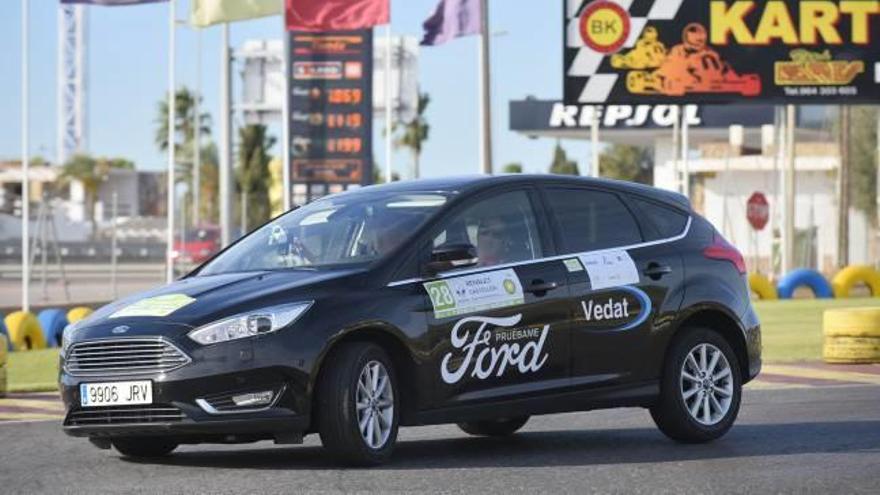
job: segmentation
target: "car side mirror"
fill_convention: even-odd
[[[430,274],[435,274],[455,269],[464,268],[474,266],[479,262],[476,247],[468,243],[461,243],[459,244],[445,244],[434,248],[431,254],[430,261],[426,264],[426,269]]]

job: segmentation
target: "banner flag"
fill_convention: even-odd
[[[423,23],[424,35],[420,45],[427,46],[433,46],[442,44],[455,38],[471,35],[479,34],[481,29],[481,13],[480,0],[441,0],[432,15]]]
[[[152,3],[166,2],[169,0],[61,0],[60,4],[82,4],[108,6],[122,6],[143,4]]]
[[[200,27],[207,27],[215,24],[247,20],[282,14],[283,8],[280,0],[191,0],[190,24]]]
[[[354,30],[370,28],[377,25],[389,24],[390,20],[390,11],[389,0],[286,0],[286,22],[288,30],[308,31],[313,32],[341,30]]]

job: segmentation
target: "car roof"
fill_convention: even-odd
[[[376,192],[425,192],[470,193],[500,185],[511,184],[569,185],[599,187],[643,196],[687,210],[692,208],[686,197],[678,193],[636,183],[610,179],[548,174],[501,174],[499,175],[470,175],[401,181],[364,187],[344,194],[352,194]]]

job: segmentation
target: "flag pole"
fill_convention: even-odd
[[[283,52],[282,56],[284,93],[282,115],[282,203],[284,212],[290,211],[292,190],[291,177],[290,146],[291,135],[290,134],[290,110],[291,88],[290,83],[291,69],[291,53],[290,34],[287,29],[286,20],[286,0],[279,0],[282,5],[282,38]]]
[[[29,303],[30,278],[29,229],[29,218],[30,214],[29,203],[30,199],[29,188],[29,97],[29,33],[28,29],[29,21],[29,0],[22,0],[22,14],[21,18],[22,26],[22,74],[21,78],[22,88],[22,114],[21,118],[22,134],[22,228],[22,311],[28,312],[30,308]]]
[[[481,18],[480,55],[481,113],[481,173],[486,174],[491,174],[493,170],[492,163],[491,97],[490,62],[489,0],[481,0]]]
[[[193,174],[192,178],[193,186],[192,196],[193,204],[193,226],[197,228],[200,224],[200,189],[201,179],[200,175],[201,157],[201,126],[200,111],[202,87],[202,78],[201,74],[202,66],[202,30],[197,28],[196,33],[196,91],[194,105],[195,120],[194,137],[194,147]]]
[[[175,73],[175,67],[176,59],[175,55],[176,7],[176,0],[171,0],[169,6],[169,54],[168,85],[168,127],[167,146],[168,150],[167,179],[167,221],[166,244],[166,283],[171,283],[174,278],[174,263],[173,256],[175,201],[175,151],[176,146],[175,133],[176,114]]]
[[[392,28],[390,20],[385,29],[386,40],[384,80],[385,114],[385,145],[386,161],[385,182],[388,183],[392,182],[393,168],[393,144],[392,140],[393,112],[391,83],[392,79],[391,75],[392,67],[391,56],[392,58]],[[414,179],[419,177],[413,177]]]
[[[600,176],[599,156],[599,141],[600,107],[599,105],[592,106],[593,113],[591,121],[591,162],[590,177],[597,178]]]
[[[223,23],[221,32],[222,36],[221,47],[220,116],[220,141],[219,180],[220,210],[219,215],[221,231],[221,244],[224,248],[231,243],[231,211],[230,207],[231,193],[231,169],[230,165],[231,151],[231,124],[230,105],[231,95],[229,39],[229,23]]]

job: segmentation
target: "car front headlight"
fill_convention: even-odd
[[[269,307],[247,312],[205,325],[188,333],[189,338],[202,345],[207,345],[250,337],[273,332],[290,325],[305,313],[313,302],[303,302]]]

